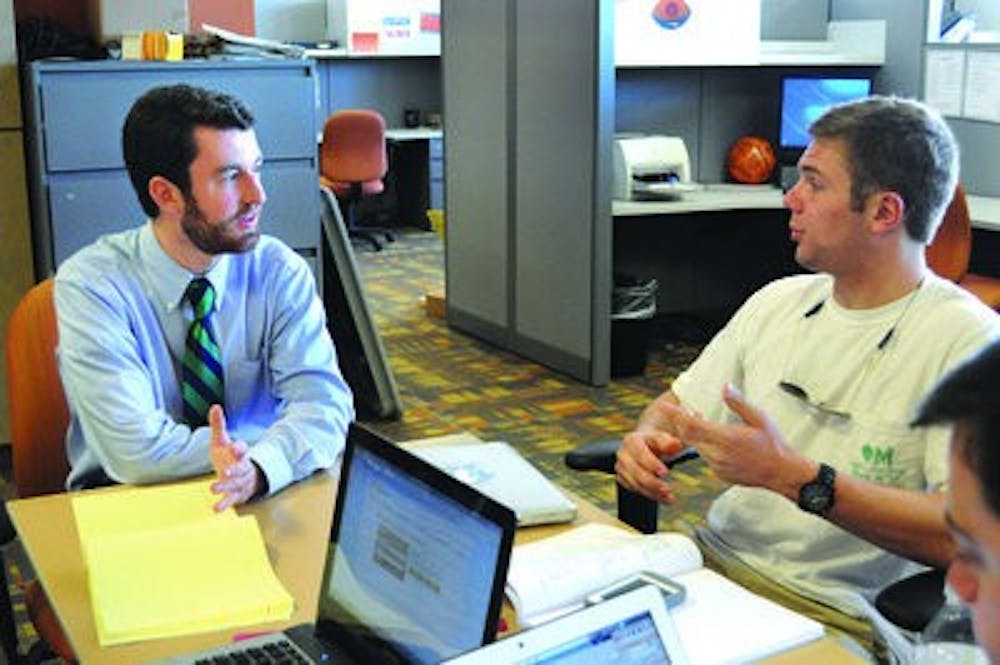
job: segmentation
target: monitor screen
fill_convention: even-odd
[[[798,76],[784,78],[782,82],[781,113],[779,140],[780,148],[786,150],[800,150],[805,148],[810,141],[809,126],[828,109],[838,104],[866,97],[871,94],[871,78],[858,76],[846,77]]]

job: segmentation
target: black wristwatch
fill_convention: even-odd
[[[810,513],[823,516],[834,506],[835,500],[835,488],[834,488],[836,473],[834,468],[821,462],[817,478],[804,484],[800,489],[797,503],[799,508]]]

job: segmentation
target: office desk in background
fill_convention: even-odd
[[[386,138],[388,142],[390,177],[393,181],[397,199],[397,224],[425,229],[431,228],[425,212],[431,208],[444,208],[443,134],[441,128],[417,127],[413,128],[391,128],[386,130]]]
[[[659,215],[673,215],[694,212],[718,212],[730,210],[783,210],[783,195],[780,189],[771,185],[705,184],[701,189],[687,193],[677,200],[655,201],[627,201],[613,200],[612,213],[616,217]],[[991,231],[1000,231],[1000,197],[990,197],[969,194],[967,198],[973,228]]]
[[[645,280],[654,278],[658,281],[657,314],[680,314],[696,318],[705,329],[701,334],[708,335],[729,318],[751,293],[774,279],[801,271],[794,261],[787,225],[788,211],[783,207],[781,190],[769,185],[744,185],[712,184],[684,194],[677,200],[651,201],[613,201],[613,271]]]
[[[658,314],[681,313],[698,315],[713,325],[722,325],[756,289],[777,278],[802,271],[794,261],[794,250],[787,228],[788,212],[784,207],[782,191],[770,185],[709,184],[676,200],[660,201],[613,201],[614,231],[614,271],[646,279],[654,277],[659,281]],[[974,232],[972,271],[1000,275],[1000,198],[969,195],[968,201]]]
[[[289,620],[245,627],[239,631],[228,630],[168,639],[151,640],[105,648],[98,644],[77,531],[71,505],[72,494],[64,493],[12,501],[6,504],[22,542],[56,613],[81,663],[139,663],[229,643],[236,632],[276,631],[291,625],[314,622],[333,510],[337,483],[335,473],[321,472],[263,501],[240,507],[238,513],[256,515],[275,572],[295,600],[293,615]],[[826,637],[761,661],[773,665],[836,665],[862,662],[830,637]],[[573,525],[595,522],[627,527],[592,504],[577,497],[571,497],[578,503],[579,513]],[[550,525],[517,529],[515,545],[553,535],[565,529],[568,525]],[[470,441],[469,435],[457,435],[416,441],[406,445],[422,445]],[[504,602],[503,615],[510,626],[516,628],[515,616],[509,602]],[[724,635],[724,627],[719,626],[720,637]],[[96,490],[114,492],[116,488]]]
[[[376,225],[395,226],[407,226],[430,230],[430,224],[425,212],[431,208],[442,209],[444,204],[443,133],[441,128],[421,127],[411,128],[387,128],[385,133],[388,162],[388,170],[385,177],[386,190],[383,194],[363,198],[357,203],[359,219],[389,216],[387,220],[379,219]],[[317,136],[317,145],[322,143],[322,131]]]
[[[612,200],[612,213],[614,217],[628,217],[662,215],[676,215],[697,212],[719,212],[737,210],[783,210],[782,193],[778,188],[768,185],[705,184],[698,190],[686,193],[676,200],[644,201],[634,201]]]

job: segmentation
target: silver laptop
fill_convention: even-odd
[[[492,641],[496,635],[516,521],[512,511],[419,458],[363,428],[352,426],[344,456],[315,625],[307,625],[164,661],[168,663],[264,662],[271,653],[277,662],[302,663],[437,663]],[[237,660],[245,656],[262,660]]]
[[[522,632],[453,659],[445,661],[445,665],[493,665],[498,663],[525,665],[591,665],[597,663],[613,663],[617,665],[686,665],[688,661],[659,589],[650,584],[527,631]]]

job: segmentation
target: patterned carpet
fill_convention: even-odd
[[[580,473],[566,468],[561,460],[566,451],[586,442],[618,437],[632,427],[638,414],[696,355],[701,345],[681,342],[654,344],[644,376],[615,379],[607,387],[595,388],[447,327],[445,322],[426,315],[422,299],[425,294],[444,292],[443,243],[433,233],[407,230],[396,235],[398,240],[379,253],[356,246],[356,255],[369,302],[401,394],[404,410],[401,420],[369,423],[392,439],[400,440],[468,431],[485,440],[504,440],[515,446],[540,469],[564,487],[587,498],[610,512],[615,508],[615,486],[610,477],[596,472]],[[673,471],[680,502],[673,508],[661,511],[661,529],[683,529],[701,520],[710,500],[721,490],[722,484],[698,460]]]

